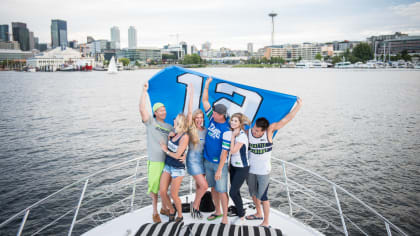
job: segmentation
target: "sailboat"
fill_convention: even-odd
[[[116,74],[118,70],[117,71],[117,67],[115,61],[114,56],[113,56],[110,61],[108,68],[108,71],[106,71],[110,74]]]

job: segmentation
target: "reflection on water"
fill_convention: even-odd
[[[409,234],[416,234],[420,226],[419,222],[420,162],[420,72],[397,70],[322,70],[202,68],[199,72],[240,83],[303,97],[304,106],[293,121],[281,130],[275,138],[274,156],[310,169],[334,181],[354,194]],[[141,70],[110,75],[101,72],[81,73],[32,73],[0,72],[0,79],[0,178],[0,218],[1,222],[18,211],[66,185],[91,173],[118,162],[142,156],[146,150],[145,128],[138,113],[138,104],[142,83],[155,74],[157,70]],[[283,192],[277,189],[270,189],[273,200]],[[45,217],[45,213],[31,213],[30,218]],[[64,195],[61,200],[77,202],[77,197],[68,199]],[[144,171],[144,162],[139,168]]]

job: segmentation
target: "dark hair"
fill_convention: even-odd
[[[256,121],[255,126],[261,128],[263,132],[264,131],[268,129],[267,128],[269,127],[269,122],[266,118],[262,117],[260,119],[259,117]]]

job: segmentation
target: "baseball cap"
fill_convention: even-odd
[[[213,108],[214,112],[216,112],[223,115],[226,115],[227,109],[225,105],[221,104],[215,104]]]

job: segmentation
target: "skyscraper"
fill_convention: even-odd
[[[7,24],[3,25],[0,25],[0,41],[6,41],[4,42],[10,41],[9,36],[9,25]]]
[[[251,55],[253,54],[253,43],[248,43],[247,46],[248,53]]]
[[[35,49],[34,33],[30,31],[29,34],[29,49],[31,50]]]
[[[116,26],[115,26],[111,28],[111,49],[119,49],[120,47],[120,31],[118,27]]]
[[[27,28],[26,23],[16,22],[12,22],[13,38],[13,40],[19,42],[21,50],[24,51],[28,51],[30,50],[29,41],[29,31]]]
[[[61,20],[55,19],[57,20],[52,20],[51,25],[51,44],[52,48],[55,48],[59,46],[64,46],[64,47],[68,45],[67,36],[67,22],[63,20]]]
[[[136,49],[137,47],[137,31],[135,27],[134,26],[130,26],[128,30],[128,45],[129,49]]]

